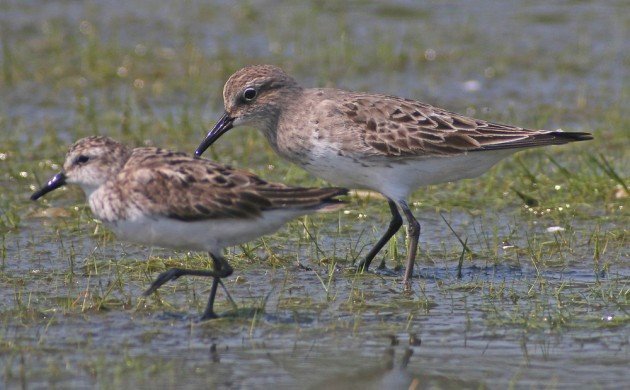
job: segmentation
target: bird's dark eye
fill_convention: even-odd
[[[246,88],[243,93],[243,98],[247,101],[251,101],[257,96],[257,92],[256,89],[252,88]]]
[[[89,159],[89,157],[85,155],[79,155],[75,160],[75,164],[82,164],[86,163]]]

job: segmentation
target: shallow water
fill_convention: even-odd
[[[622,137],[627,121],[629,26],[625,1],[505,2],[468,1],[454,6],[439,2],[310,2],[280,5],[270,1],[247,4],[135,0],[106,2],[44,1],[6,1],[1,4],[3,77],[0,92],[0,122],[5,140],[0,149],[0,225],[3,258],[0,270],[0,383],[7,388],[76,387],[184,387],[251,388],[275,387],[340,388],[619,388],[630,379],[629,255],[627,247],[628,198],[614,198],[615,181],[593,181],[594,190],[606,193],[584,199],[576,197],[593,166],[586,166],[588,152],[607,155],[622,179],[629,176],[628,140]],[[243,64],[269,62],[282,65],[307,85],[331,85],[413,97],[480,117],[542,127],[595,131],[599,139],[590,145],[552,149],[562,165],[572,171],[567,177],[541,152],[511,161],[474,181],[422,190],[413,199],[422,224],[421,247],[412,294],[401,293],[404,234],[397,234],[398,246],[386,246],[387,270],[358,276],[350,270],[388,224],[385,202],[353,198],[345,213],[301,219],[273,236],[229,252],[236,271],[225,283],[238,308],[233,308],[220,291],[217,303],[222,319],[199,324],[196,319],[208,296],[208,280],[180,280],[163,287],[158,297],[141,298],[141,293],[164,267],[186,264],[208,264],[190,254],[121,244],[106,233],[82,207],[82,198],[76,190],[62,191],[37,206],[26,200],[35,185],[57,169],[67,143],[85,134],[104,133],[135,144],[150,142],[191,152],[221,109],[221,86],[228,75]],[[231,132],[207,156],[253,170],[272,179],[307,185],[320,182],[276,159],[259,137],[245,130]],[[525,209],[512,187],[537,197],[544,206]],[[464,256],[460,279],[457,275],[462,246],[443,218],[473,251]],[[540,179],[532,184],[528,180],[529,170]],[[546,230],[557,225],[566,230],[555,233]]]

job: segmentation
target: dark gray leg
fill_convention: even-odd
[[[392,215],[392,219],[387,230],[377,243],[371,250],[368,254],[359,264],[357,268],[358,271],[367,271],[371,262],[384,246],[399,229],[402,225],[402,218],[398,210],[395,202],[391,199],[387,198],[390,209]]]
[[[408,222],[408,236],[409,240],[408,255],[405,274],[403,281],[406,290],[411,288],[411,281],[418,243],[420,232],[420,224],[415,218],[405,200],[397,202]]]
[[[202,316],[200,319],[201,321],[216,318],[219,316],[213,311],[213,307],[217,289],[220,282],[220,277],[214,277],[212,286],[210,294],[207,305]],[[210,255],[213,261],[213,265],[215,270],[226,275],[226,277],[232,274],[233,270],[232,268],[222,256],[216,256],[210,253]]]
[[[220,278],[227,277],[232,274],[233,270],[232,268],[223,257],[210,253],[210,256],[213,261],[214,270],[210,271],[206,270],[194,270],[178,268],[172,268],[160,274],[143,294],[145,297],[151,294],[168,281],[175,280],[182,276],[196,276],[211,277],[213,278],[213,282],[210,295],[207,306],[201,319],[203,320],[217,317],[213,310],[213,306],[217,288],[220,282]]]
[[[207,305],[201,318],[199,319],[202,321],[211,319],[218,318],[218,316],[213,310],[213,306],[216,295],[217,288],[220,280],[220,278],[214,277],[212,285],[210,294]]]

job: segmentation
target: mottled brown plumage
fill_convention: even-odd
[[[213,271],[175,268],[162,273],[144,294],[150,294],[165,283],[185,275],[213,277],[210,297],[202,319],[214,318],[213,302],[220,279],[232,274],[232,268],[221,255],[223,248],[243,243],[275,231],[288,221],[298,216],[320,211],[330,211],[340,208],[344,203],[334,197],[347,193],[343,188],[303,188],[268,182],[251,173],[179,153],[157,148],[129,148],[107,137],[88,137],[78,141],[69,148],[62,172],[53,177],[46,186],[32,195],[33,201],[66,183],[79,184],[85,193],[92,212],[122,239],[143,244],[190,250],[204,250],[209,252],[214,264]]]
[[[351,188],[365,188],[380,192],[387,197],[393,218],[388,231],[361,263],[360,268],[367,268],[374,257],[403,223],[398,209],[402,210],[409,223],[410,244],[404,281],[408,283],[411,277],[420,226],[405,201],[414,189],[422,186],[475,177],[481,174],[503,158],[523,148],[562,144],[592,139],[590,133],[535,130],[490,122],[461,115],[424,103],[400,97],[327,88],[304,88],[280,68],[269,65],[253,65],[235,72],[226,83],[223,91],[225,114],[208,134],[195,153],[199,155],[223,134],[233,127],[246,126],[257,128],[265,135],[271,146],[278,154],[302,167],[313,174],[338,185]]]
[[[98,217],[108,220],[112,220],[124,218],[139,211],[146,215],[166,217],[184,221],[194,221],[224,218],[255,218],[265,211],[284,208],[307,208],[319,207],[337,195],[342,194],[346,191],[338,188],[311,188],[291,187],[278,183],[270,183],[249,172],[214,163],[204,159],[191,157],[185,154],[157,148],[136,148],[131,152],[127,161],[115,178],[105,184],[101,192],[110,194],[103,201],[103,205],[127,204],[110,213],[105,212]]]
[[[318,139],[336,145],[340,154],[355,155],[360,159],[383,157],[391,159],[418,159],[432,157],[454,156],[471,152],[522,148],[561,144],[576,141],[593,139],[590,133],[534,130],[472,118],[417,101],[388,95],[347,91],[329,88],[303,88],[291,77],[279,68],[271,65],[254,65],[240,70],[231,76],[224,88],[223,94],[227,113],[236,121],[233,125],[245,124],[259,128],[267,137],[272,145],[283,157],[300,164],[299,157],[307,155]],[[244,98],[244,91],[250,87],[257,91],[256,100],[249,102]]]
[[[107,137],[94,137],[83,138],[70,147],[63,167],[67,177],[79,169],[89,171],[82,174],[82,181],[88,182],[95,196],[89,196],[88,200],[98,218],[107,221],[120,221],[140,214],[153,217],[165,217],[185,221],[197,221],[226,218],[255,218],[265,211],[287,208],[316,208],[329,203],[335,203],[332,197],[345,193],[343,188],[313,188],[291,187],[278,183],[270,183],[251,173],[181,153],[153,147],[147,147],[131,149]],[[81,156],[97,159],[98,164],[77,164],[77,159]]]
[[[454,155],[468,152],[530,147],[566,143],[578,140],[592,139],[589,133],[567,133],[556,131],[535,131],[513,126],[500,124],[472,118],[438,108],[424,103],[392,96],[372,94],[367,99],[364,94],[332,90],[321,90],[323,97],[332,92],[340,113],[346,115],[342,122],[350,121],[361,129],[359,136],[365,142],[367,154],[397,158],[405,158]]]

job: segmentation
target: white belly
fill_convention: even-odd
[[[222,219],[202,221],[187,222],[166,218],[152,218],[143,216],[129,220],[119,221],[107,224],[120,239],[145,245],[197,251],[210,251],[219,253],[223,248],[247,242],[266,234],[273,233],[289,220],[306,213],[304,211],[294,210],[275,210],[266,212],[261,217],[250,219]]]
[[[504,150],[484,152],[476,152],[448,157],[436,157],[417,159],[408,158],[398,159],[361,160],[339,155],[335,149],[331,148],[319,147],[312,150],[308,164],[303,166],[307,171],[336,185],[352,188],[363,188],[377,191],[392,199],[406,199],[411,192],[420,187],[479,176],[503,158],[513,153],[513,150]]]

